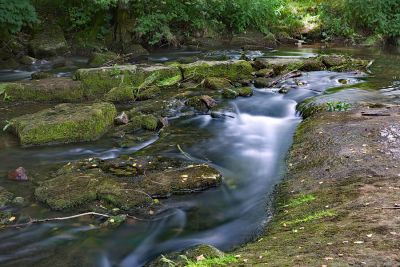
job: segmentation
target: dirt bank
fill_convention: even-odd
[[[262,236],[256,241],[233,252],[238,258],[237,266],[256,266],[260,265],[277,266],[400,266],[400,212],[398,208],[400,203],[400,106],[362,105],[345,112],[332,112],[322,109],[305,120],[298,128],[292,149],[288,157],[288,170],[287,179],[277,187],[276,207],[275,214]]]

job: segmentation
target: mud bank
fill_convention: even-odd
[[[288,170],[286,178],[276,189],[275,214],[262,235],[255,241],[232,252],[238,258],[237,266],[256,266],[260,265],[275,266],[395,266],[400,265],[400,217],[398,208],[400,187],[400,171],[398,161],[400,157],[400,128],[399,117],[400,107],[378,104],[364,104],[355,105],[351,110],[343,112],[330,112],[325,108],[321,108],[305,119],[297,130],[292,148],[288,157]]]

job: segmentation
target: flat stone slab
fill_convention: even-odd
[[[81,82],[77,81],[74,81],[69,78],[48,78],[46,79],[19,82],[13,83],[9,83],[5,85],[5,92],[7,95],[8,101],[30,101],[41,102],[62,101],[67,102],[82,101],[85,96],[84,90]]]
[[[61,104],[49,109],[46,109],[36,113],[24,115],[10,120],[10,127],[20,140],[21,145],[26,146],[66,143],[89,141],[95,140],[102,136],[113,124],[113,121],[117,113],[115,106],[110,103],[102,102],[104,103],[95,103],[91,105],[73,104]]]
[[[182,160],[162,157],[143,156],[124,159],[120,158],[104,161],[97,159],[89,159],[65,165],[54,174],[55,178],[44,181],[35,191],[35,195],[38,200],[46,204],[53,210],[62,210],[79,207],[85,204],[90,204],[96,201],[101,201],[121,209],[126,210],[141,207],[146,207],[153,204],[155,198],[165,198],[171,195],[195,192],[219,185],[221,181],[221,176],[218,171],[206,164],[198,164]]]

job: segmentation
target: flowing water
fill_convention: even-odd
[[[7,266],[134,266],[141,266],[158,255],[200,244],[210,244],[226,251],[255,237],[270,218],[271,194],[275,185],[281,180],[285,169],[284,160],[292,141],[293,132],[302,119],[296,111],[296,105],[305,99],[322,93],[329,89],[341,86],[340,80],[346,79],[347,83],[356,85],[364,81],[383,95],[397,102],[399,86],[397,79],[399,54],[376,51],[342,50],[338,52],[377,59],[374,69],[375,74],[367,78],[357,73],[339,73],[324,71],[306,73],[300,79],[301,87],[293,80],[287,81],[286,86],[296,88],[284,96],[273,89],[256,89],[253,97],[230,101],[231,113],[224,119],[213,119],[209,116],[180,117],[171,121],[171,132],[186,132],[186,138],[195,139],[183,146],[184,151],[198,161],[209,163],[223,174],[224,181],[222,186],[197,194],[176,197],[163,201],[164,210],[149,221],[130,221],[116,229],[99,228],[85,217],[79,220],[40,224],[16,230],[0,230],[0,266]],[[5,180],[7,171],[21,165],[33,172],[42,173],[50,165],[88,157],[110,158],[140,150],[157,141],[157,136],[129,148],[115,148],[111,140],[105,138],[94,143],[23,149],[19,147],[15,138],[1,132],[0,137],[0,184],[27,199],[32,199],[32,188],[31,184],[16,184]],[[286,51],[250,52],[249,56],[309,57],[319,53],[318,49],[311,48]],[[199,52],[178,52],[154,53],[149,59],[156,62],[172,60],[187,55],[205,55]],[[23,213],[36,218],[51,217],[59,214],[51,212],[38,205],[23,207]],[[18,106],[2,112],[0,119],[42,109],[47,106],[31,105],[20,110]],[[233,58],[240,57],[238,51],[224,51],[207,54],[223,54]],[[18,78],[2,71],[0,78],[4,81]],[[169,156],[181,157],[183,155],[170,153]],[[176,143],[182,142],[178,136]]]

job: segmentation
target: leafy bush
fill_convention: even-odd
[[[29,0],[0,0],[0,28],[7,31],[11,33],[15,33],[21,30],[22,26],[30,26],[38,21],[35,9],[31,4]]]

